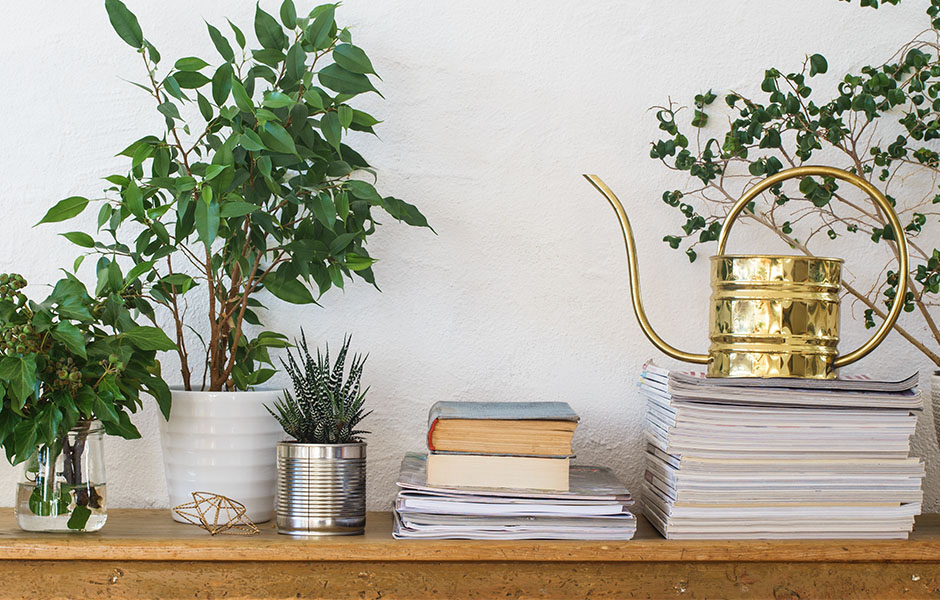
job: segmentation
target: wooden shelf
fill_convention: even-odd
[[[173,522],[166,510],[112,510],[104,530],[93,534],[40,534],[17,530],[11,509],[0,509],[0,596],[5,597],[253,597],[385,597],[535,597],[658,597],[661,593],[677,597],[760,597],[764,595],[783,597],[935,597],[940,594],[940,515],[921,516],[910,541],[665,541],[642,519],[635,539],[627,542],[537,541],[392,540],[390,513],[369,513],[365,536],[313,538],[279,536],[273,523],[260,524],[261,534],[254,536],[210,535],[196,527]]]

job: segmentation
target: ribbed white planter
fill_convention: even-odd
[[[161,435],[167,484],[171,508],[192,501],[192,492],[197,491],[221,494],[244,504],[249,518],[257,523],[273,519],[276,479],[276,445],[285,435],[277,422],[263,406],[271,406],[281,393],[277,390],[244,392],[193,392],[174,390],[169,422],[161,422]],[[182,521],[176,514],[172,513],[175,520]]]

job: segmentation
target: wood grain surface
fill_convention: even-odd
[[[391,539],[391,515],[370,512],[365,536],[321,538],[294,538],[277,534],[273,523],[261,524],[262,534],[253,537],[211,535],[193,526],[174,523],[166,510],[113,510],[103,531],[92,534],[38,534],[17,530],[11,509],[0,509],[0,598],[628,598],[940,598],[940,515],[922,516],[910,541],[665,541],[642,518],[636,539],[628,542],[474,541],[398,541]]]
[[[32,533],[18,530],[11,509],[0,509],[0,559],[68,560],[263,561],[507,561],[652,561],[834,561],[839,562],[940,561],[940,515],[920,516],[910,540],[666,541],[641,517],[634,540],[624,542],[572,541],[544,541],[393,540],[390,513],[368,513],[366,535],[311,538],[278,535],[273,522],[258,524],[262,532],[257,536],[211,535],[197,527],[172,521],[167,510],[112,509],[104,529],[97,533],[69,534]]]

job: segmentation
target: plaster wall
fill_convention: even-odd
[[[602,1],[579,3],[535,0],[458,2],[345,0],[337,14],[375,63],[386,99],[364,97],[363,107],[382,119],[378,138],[361,137],[352,144],[378,168],[380,189],[419,205],[439,235],[398,225],[389,218],[371,243],[381,293],[359,281],[322,299],[323,307],[296,308],[272,301],[268,325],[294,336],[302,325],[311,339],[339,343],[345,331],[353,334],[355,349],[371,353],[363,380],[370,385],[369,507],[387,510],[395,493],[394,481],[403,452],[422,448],[427,408],[437,400],[567,400],[582,416],[575,443],[580,461],[608,464],[637,491],[642,477],[643,403],[633,387],[642,362],[657,353],[640,332],[627,301],[625,264],[617,223],[605,202],[579,177],[583,171],[601,174],[625,202],[637,229],[644,293],[651,319],[666,339],[687,349],[705,349],[708,287],[705,260],[692,264],[659,241],[679,228],[678,215],[659,200],[663,190],[684,187],[689,181],[648,158],[649,141],[659,137],[651,107],[672,98],[685,104],[707,88],[756,93],[765,67],[797,70],[807,54],[818,52],[828,57],[830,71],[818,84],[833,90],[840,74],[886,60],[927,24],[921,1],[875,11],[831,0],[670,2]],[[104,189],[100,177],[125,168],[115,153],[142,135],[160,131],[162,120],[142,91],[125,82],[144,76],[139,57],[112,32],[102,2],[9,2],[0,25],[0,112],[4,117],[0,172],[0,271],[23,272],[34,290],[71,264],[77,250],[56,233],[76,229],[75,224],[30,228],[56,200],[72,195],[93,195]],[[253,1],[126,0],[168,65],[183,55],[218,61],[202,20],[224,25],[224,16],[252,32]],[[167,504],[154,406],[137,417],[143,440],[108,440],[109,489],[113,506],[160,507]],[[895,333],[877,352],[852,370],[890,376],[931,366]],[[940,510],[940,458],[928,408],[918,428],[914,451],[928,460],[925,510]],[[751,230],[741,229],[732,246],[741,251],[782,250]],[[854,273],[870,276],[872,246],[845,249]],[[867,332],[848,308],[843,316],[844,346],[857,344]],[[0,465],[0,504],[13,502],[14,469]],[[261,5],[276,15],[278,3],[266,0]],[[95,215],[87,214],[81,223],[91,230]],[[299,13],[313,6],[298,0]],[[91,281],[91,264],[81,274]],[[170,357],[164,372],[174,373]]]

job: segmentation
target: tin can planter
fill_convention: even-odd
[[[364,533],[366,514],[366,443],[332,444],[313,444],[285,441],[277,444],[277,489],[276,520],[279,533],[289,535],[355,535]]]

